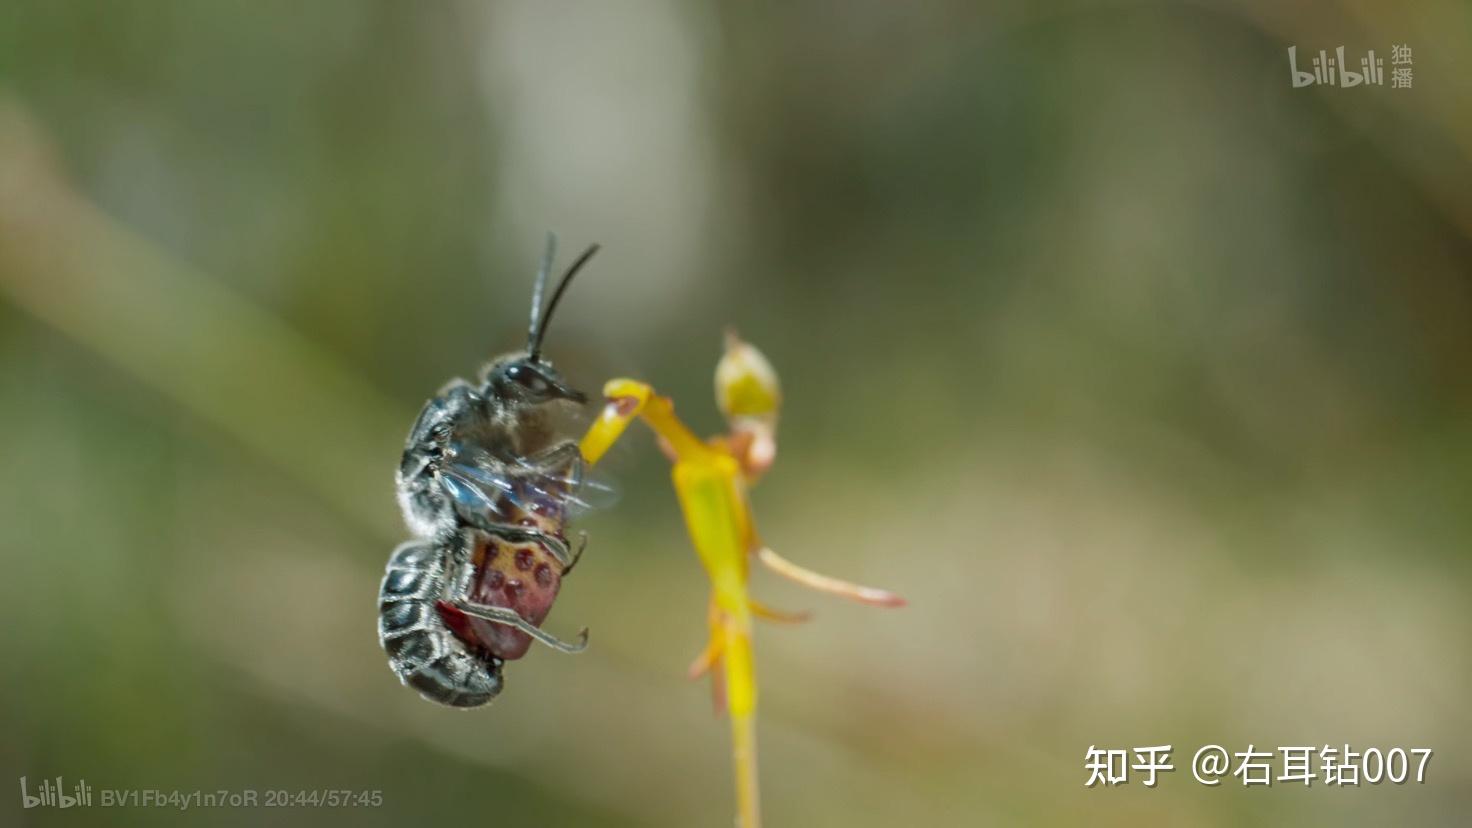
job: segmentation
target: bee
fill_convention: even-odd
[[[494,358],[481,372],[478,384],[454,379],[425,405],[410,431],[396,477],[398,498],[407,524],[416,537],[393,550],[379,594],[379,640],[397,677],[427,700],[465,709],[486,704],[501,692],[503,663],[523,657],[534,640],[564,652],[579,652],[586,646],[587,629],[581,630],[575,643],[564,642],[541,629],[564,579],[576,565],[587,541],[583,534],[574,549],[565,535],[570,508],[586,505],[578,497],[583,481],[583,460],[576,441],[558,427],[567,414],[588,402],[584,394],[570,387],[541,353],[547,325],[570,282],[599,248],[593,244],[575,260],[560,279],[544,312],[542,302],[555,253],[555,238],[550,235],[535,282],[526,348]]]

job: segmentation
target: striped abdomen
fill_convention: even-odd
[[[455,707],[474,707],[490,702],[502,689],[502,660],[484,651],[473,650],[445,625],[436,606],[444,594],[449,558],[433,541],[421,540],[402,544],[391,556],[380,592],[379,636],[395,674],[429,700]]]

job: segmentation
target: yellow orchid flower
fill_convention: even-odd
[[[580,443],[581,453],[590,466],[601,458],[634,419],[641,418],[655,433],[673,465],[672,479],[691,540],[712,584],[708,644],[689,669],[692,678],[711,671],[718,706],[723,706],[730,717],[739,824],[743,828],[760,828],[755,732],[757,690],[751,644],[752,616],[781,621],[804,621],[806,616],[771,611],[748,595],[749,560],[754,556],[775,572],[809,587],[878,606],[901,606],[905,602],[898,595],[816,574],[782,558],[758,540],[750,507],[747,488],[772,466],[776,452],[775,432],[781,395],[775,370],[756,348],[727,332],[725,352],[716,370],[716,398],[729,426],[729,433],[702,442],[675,416],[672,401],[655,393],[649,385],[632,379],[611,379],[602,390],[608,403]]]

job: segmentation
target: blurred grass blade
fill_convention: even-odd
[[[376,390],[273,315],[122,227],[72,190],[57,171],[49,143],[20,104],[0,96],[0,295],[160,392],[282,470],[358,522],[390,538],[400,535],[397,510],[390,506],[388,474],[408,412],[400,411]]]

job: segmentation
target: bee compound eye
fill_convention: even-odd
[[[531,367],[520,365],[513,365],[507,369],[506,376],[509,380],[526,389],[537,394],[545,394],[550,390],[551,386],[546,377],[539,371]]]

